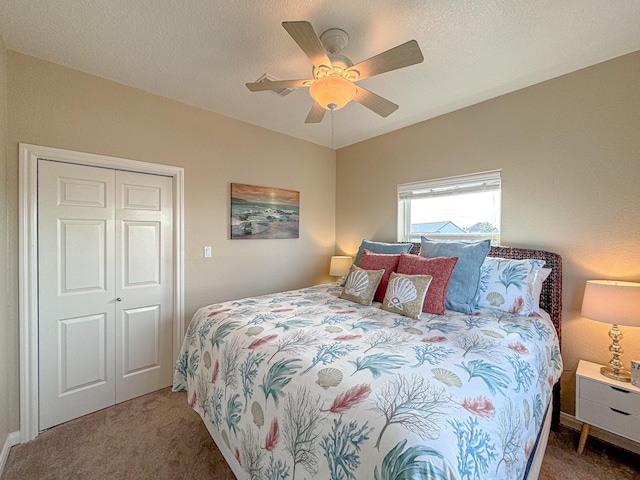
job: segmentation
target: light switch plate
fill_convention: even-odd
[[[205,246],[204,249],[204,257],[206,258],[210,258],[212,255],[212,247],[210,246]]]

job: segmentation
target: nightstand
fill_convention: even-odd
[[[590,425],[595,426],[636,442],[640,442],[640,388],[634,386],[629,383],[623,383],[607,378],[600,373],[601,365],[581,360],[576,373],[576,419],[584,422],[581,433],[577,453],[582,454],[589,433]]]

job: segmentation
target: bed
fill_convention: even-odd
[[[488,256],[509,259],[541,259],[551,271],[540,292],[542,315],[524,316],[490,308],[477,308],[471,315],[447,310],[444,315],[422,314],[416,319],[382,310],[377,302],[367,307],[338,297],[344,287],[335,283],[205,306],[196,312],[189,326],[175,368],[173,391],[186,391],[189,404],[199,414],[238,479],[282,479],[537,479],[551,424],[559,419],[559,378],[563,367],[560,352],[561,325],[562,263],[560,256],[546,251],[492,246]],[[413,244],[411,254],[418,254],[421,244]]]

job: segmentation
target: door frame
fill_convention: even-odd
[[[177,358],[183,340],[184,324],[184,168],[80,152],[20,143],[19,148],[19,278],[20,372],[20,443],[35,439],[39,433],[38,336],[38,282],[37,173],[38,159],[42,159],[82,165],[168,176],[173,178],[174,263],[173,316],[173,337],[172,342],[173,358]]]

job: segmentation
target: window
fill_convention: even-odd
[[[487,172],[398,185],[398,241],[420,241],[420,236],[424,235],[432,238],[477,240],[490,239],[493,244],[499,244],[500,234],[501,178],[500,171]]]

